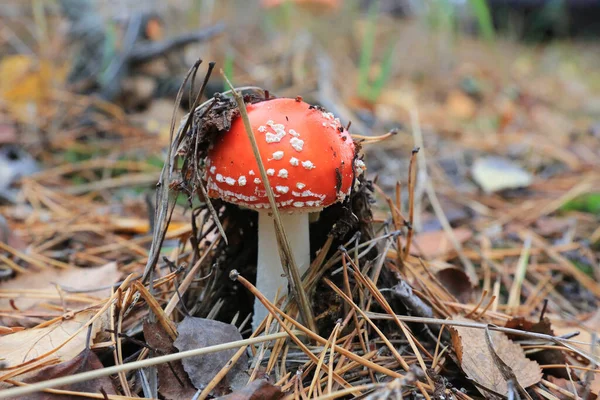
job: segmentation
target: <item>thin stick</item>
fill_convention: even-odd
[[[285,332],[272,334],[250,339],[246,339],[218,345],[185,351],[152,358],[129,363],[86,372],[64,377],[39,382],[25,387],[13,388],[0,391],[0,399],[21,396],[38,392],[45,389],[82,382],[118,373],[122,371],[129,371],[179,360],[186,358],[208,354],[263,342],[271,340],[283,338],[289,335]],[[294,335],[302,335],[302,332],[294,331]]]
[[[467,274],[472,282],[473,286],[477,287],[479,283],[476,271],[472,263],[464,254],[461,244],[456,237],[444,212],[439,201],[432,182],[427,173],[427,162],[425,153],[422,149],[418,154],[418,161],[420,169],[425,175],[425,186],[427,194],[430,200],[431,205],[443,229],[457,253],[460,260],[464,267]],[[421,149],[423,146],[423,138],[420,124],[418,111],[416,105],[411,102],[408,108],[410,116],[412,129],[415,144]]]
[[[408,258],[413,235],[414,209],[414,196],[415,192],[416,172],[416,158],[419,151],[418,146],[412,150],[409,167],[408,187],[409,195],[409,223],[404,256],[404,260]],[[400,248],[397,250],[400,251]]]
[[[225,81],[230,88],[232,94],[237,103],[244,126],[252,148],[265,189],[273,215],[276,229],[280,235],[277,235],[279,245],[286,258],[281,260],[287,276],[291,278],[290,283],[292,293],[297,301],[299,310],[303,321],[313,332],[317,332],[317,329],[307,295],[303,287],[301,277],[292,252],[287,236],[286,236],[266,170],[262,161],[256,139],[252,130],[244,101],[242,97],[235,89],[221,69],[221,73]]]

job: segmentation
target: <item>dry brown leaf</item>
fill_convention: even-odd
[[[454,267],[449,267],[440,270],[435,273],[436,277],[447,290],[463,304],[469,303],[473,294],[473,285],[468,275],[461,269]]]
[[[187,317],[176,327],[179,334],[174,344],[179,351],[183,351],[217,345],[243,339],[236,326],[209,319]],[[231,349],[205,355],[186,358],[181,361],[190,379],[196,388],[201,388],[206,386],[226,364],[238,349]],[[248,381],[248,376],[244,372],[247,368],[247,357],[245,353],[230,370],[216,391],[228,393],[228,386],[233,386],[234,390],[238,388],[240,376],[244,383]]]
[[[88,349],[85,349],[71,360],[43,368],[34,375],[22,381],[29,384],[57,378],[104,368],[104,366],[94,352]],[[70,385],[57,387],[55,389],[98,394],[102,388],[108,394],[116,394],[110,377],[101,377],[94,379],[88,380]],[[80,399],[83,397],[39,392],[27,395],[27,400],[61,400]],[[9,400],[13,400],[22,399],[22,397],[10,397]]]
[[[0,120],[0,144],[12,144],[17,143],[18,139],[17,132],[16,134],[16,129],[13,124],[5,123]]]
[[[10,370],[19,366],[57,348],[70,338],[96,314],[97,310],[89,309],[76,313],[71,319],[62,319],[45,327],[28,329],[0,337],[0,360],[4,365],[3,369]],[[71,360],[87,347],[86,341],[89,329],[83,329],[64,345],[49,356],[61,362]],[[100,318],[93,323],[90,339],[94,338],[103,327],[105,320]]]
[[[279,387],[272,384],[264,380],[260,379],[252,382],[243,388],[225,396],[220,397],[221,400],[259,400],[263,399],[274,400],[281,398],[284,394]]]
[[[43,100],[47,99],[54,87],[60,86],[65,80],[68,69],[66,65],[58,67],[48,60],[40,60],[30,56],[22,55],[11,55],[3,58],[0,64],[0,97],[5,99],[8,107],[19,120],[23,121],[27,121],[30,116],[27,106],[32,103],[39,103]]]
[[[40,303],[48,303],[66,307],[71,309],[88,305],[110,296],[110,286],[117,282],[120,276],[116,263],[112,262],[100,267],[86,268],[76,268],[61,270],[50,268],[30,274],[19,275],[14,279],[0,283],[0,293],[11,296],[8,298],[0,298],[0,309],[7,309],[11,310],[16,307],[19,311],[28,311],[41,310]],[[88,293],[81,293],[77,295],[90,301],[84,302],[75,300],[66,296],[72,293],[63,292],[62,300],[57,285],[67,290],[73,289],[82,291],[104,287],[104,289]],[[11,318],[2,318],[0,322],[6,325],[14,325],[15,321]],[[23,320],[17,320],[17,323],[23,323]]]
[[[577,322],[573,323],[564,319],[553,321],[554,332],[559,336],[570,334],[576,331],[580,334],[572,338],[574,340],[587,343],[588,344],[573,344],[573,346],[577,347],[585,353],[591,354],[591,349],[592,335],[595,331],[599,340],[600,338],[600,312],[600,309],[590,315],[584,320],[581,322]],[[600,344],[597,344],[594,354],[600,354]]]
[[[433,259],[443,256],[454,249],[447,235],[442,229],[438,231],[433,231],[416,234],[413,238],[413,245],[411,245],[410,252],[413,255]],[[452,230],[456,238],[460,243],[464,243],[472,237],[472,231],[469,229],[464,227],[460,227]]]
[[[502,395],[508,395],[508,386],[490,351],[486,342],[486,330],[455,326],[451,330],[453,346],[461,367],[468,377],[480,385]],[[513,372],[521,386],[526,388],[539,382],[542,377],[542,372],[537,362],[527,359],[521,347],[509,339],[504,333],[491,331],[492,342],[495,351],[500,358]],[[460,317],[454,317],[453,321],[476,322]],[[481,389],[482,393],[487,393]]]
[[[549,320],[545,318],[538,322],[531,322],[522,317],[514,317],[505,324],[506,328],[516,329],[528,332],[539,333],[554,336],[555,334],[552,328]],[[566,364],[566,358],[562,351],[554,349],[542,349],[539,351],[531,353],[528,357],[542,365]],[[548,374],[556,376],[556,377],[568,379],[569,377],[565,369],[551,368],[544,371]],[[508,338],[515,340],[520,338],[515,335],[510,335],[509,333]]]
[[[191,398],[195,395],[197,391],[192,384],[187,374],[184,370],[181,361],[177,360],[167,364],[159,364],[157,367],[158,373],[159,385],[158,392],[168,400],[174,400]],[[173,341],[160,324],[145,322],[143,325],[144,337],[148,345],[158,352],[161,355],[176,353],[177,349],[173,345]]]
[[[477,107],[473,99],[461,91],[455,90],[448,94],[446,101],[446,108],[447,112],[454,116],[458,118],[464,119],[468,119],[473,117],[477,111]]]
[[[546,379],[551,382],[563,389],[567,392],[574,393],[575,389],[580,399],[581,399],[586,391],[585,387],[582,383],[572,379],[566,379],[550,376]],[[600,389],[600,384],[594,387],[594,383],[600,379],[596,379],[591,382],[590,391],[589,395],[583,400],[596,400]],[[568,396],[554,389],[553,393],[558,399],[563,400],[571,400],[574,398],[572,396]]]

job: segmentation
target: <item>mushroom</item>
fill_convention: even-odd
[[[291,243],[292,254],[301,275],[308,269],[311,259],[309,237],[309,213],[318,212],[330,205],[344,200],[350,193],[356,173],[361,173],[364,165],[357,160],[355,165],[355,146],[350,135],[332,114],[303,102],[301,98],[277,98],[247,105],[247,112],[259,149],[260,155],[272,188],[285,232]],[[287,280],[283,273],[270,206],[242,119],[238,117],[232,121],[231,129],[216,139],[209,150],[205,161],[208,196],[258,211],[258,256],[256,286],[269,300],[273,300],[279,287],[287,293]],[[255,329],[268,312],[259,301],[255,301],[253,325]]]

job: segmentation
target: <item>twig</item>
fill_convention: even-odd
[[[450,240],[461,262],[465,268],[465,271],[471,280],[472,285],[477,287],[479,282],[475,268],[471,262],[464,254],[462,246],[454,234],[449,222],[438,199],[432,182],[427,173],[427,162],[424,149],[418,153],[418,162],[420,167],[420,171],[425,175],[425,188],[435,213],[446,234]],[[415,105],[410,102],[408,109],[410,116],[414,140],[417,147],[423,149],[423,141],[422,132],[420,126],[418,111]]]
[[[174,38],[158,42],[152,42],[145,44],[136,44],[135,46],[128,55],[127,61],[133,64],[142,63],[183,47],[191,43],[205,41],[219,34],[225,30],[225,23],[219,23],[207,28],[192,32],[183,34]]]

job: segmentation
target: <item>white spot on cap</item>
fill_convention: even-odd
[[[293,129],[289,129],[288,131],[291,136],[295,137],[299,137],[301,135]]]
[[[225,177],[225,181],[228,185],[233,186],[235,185],[236,181],[234,178],[229,177]]]
[[[216,168],[217,167],[213,166],[210,168],[210,173],[214,174],[216,170]]]
[[[332,113],[328,112],[322,112],[322,116],[325,118],[330,120],[334,120],[334,115]]]
[[[287,193],[289,191],[289,187],[285,186],[276,186],[276,191],[283,194]]]
[[[282,151],[275,151],[273,154],[273,159],[277,160],[281,160],[283,158],[284,154],[284,152]]]
[[[241,186],[245,186],[247,182],[247,180],[245,176],[240,176],[238,179],[238,184]]]
[[[280,136],[279,135],[268,132],[265,136],[265,139],[267,143],[275,143],[280,142],[283,136],[284,135]]]
[[[266,175],[273,176],[274,176],[275,172],[275,169],[269,168],[271,169],[267,169],[266,173],[268,174]]]
[[[296,187],[300,190],[302,190],[306,185],[304,183],[298,182],[297,184],[296,182]]]
[[[266,132],[267,129],[266,126],[261,126],[263,125],[259,126],[258,131],[262,133]]]
[[[216,176],[216,180],[219,182],[224,182],[225,180],[222,174],[217,174]]]
[[[255,178],[254,181],[255,184],[260,184],[261,182],[262,181],[258,178]]]
[[[310,207],[314,206],[315,202],[316,201],[306,201],[305,204]]]
[[[290,141],[291,146],[297,151],[299,152],[302,151],[304,143],[304,141],[295,137],[293,137]]]
[[[322,122],[322,126],[324,127],[328,127],[327,126],[326,122]]]
[[[278,173],[278,177],[283,178],[288,178],[288,171],[285,169],[280,169]]]
[[[305,169],[310,170],[316,168],[314,164],[309,160],[305,161],[302,161],[302,165]]]
[[[297,158],[293,157],[291,157],[290,160],[290,164],[293,166],[298,166],[299,164],[299,160]]]
[[[252,170],[251,169],[248,173],[249,175],[254,176],[255,174],[256,173]]]
[[[294,207],[298,207],[299,208],[304,207],[304,202],[294,202],[293,205]]]

